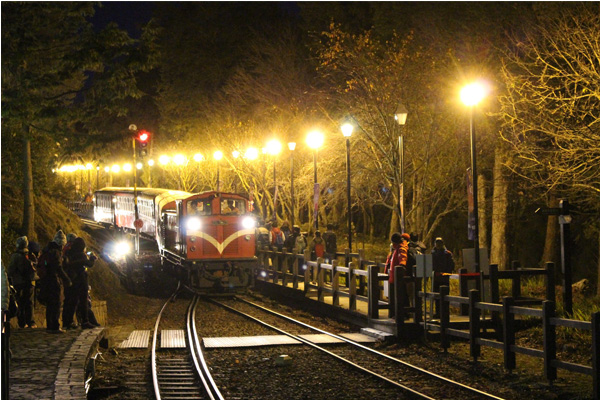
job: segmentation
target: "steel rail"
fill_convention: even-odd
[[[175,291],[165,303],[162,307],[158,315],[155,325],[153,334],[151,354],[151,365],[153,384],[155,395],[156,400],[161,400],[160,390],[159,389],[157,369],[156,356],[156,346],[157,342],[158,330],[163,311],[165,310],[168,303],[172,301],[176,296],[178,294],[181,287],[181,283],[179,283]]]
[[[458,386],[466,390],[494,400],[506,400],[502,398],[450,379],[401,360],[363,345],[347,338],[331,333],[297,320],[288,316],[269,309],[253,302],[235,296],[236,300],[247,304],[302,326],[343,341],[361,349],[372,353],[409,368],[450,384]]]
[[[211,302],[231,311],[241,315],[256,322],[272,329],[282,334],[290,337],[309,346],[327,354],[351,366],[390,384],[422,399],[431,400],[436,400],[409,387],[401,384],[384,376],[366,368],[355,363],[307,340],[299,336],[290,333],[267,323],[259,319],[241,311],[219,302],[213,299],[209,299]]]
[[[220,392],[211,374],[208,366],[203,355],[202,344],[198,338],[195,320],[196,309],[198,304],[199,296],[196,294],[188,309],[186,321],[188,341],[193,361],[196,368],[196,371],[201,380],[206,393],[211,400],[219,399],[220,400],[224,400],[223,396]]]

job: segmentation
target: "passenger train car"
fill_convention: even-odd
[[[248,200],[240,195],[212,191],[195,194],[164,189],[139,188],[138,193],[138,215],[142,222],[141,234],[157,241],[163,265],[170,267],[179,274],[183,273],[187,274],[188,282],[196,288],[224,291],[233,290],[247,286],[251,281],[256,263],[256,244],[255,219],[250,212]],[[94,221],[126,231],[135,232],[134,192],[132,188],[108,187],[95,192]]]

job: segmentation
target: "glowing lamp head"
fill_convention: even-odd
[[[232,154],[233,158],[236,159],[240,156],[240,152],[236,150],[237,151],[233,151]]]
[[[259,154],[259,152],[257,148],[248,148],[245,153],[244,157],[249,160],[254,160],[258,158]]]
[[[288,145],[288,147],[290,151],[294,151],[296,147],[296,143],[294,142],[289,142]]]
[[[466,86],[461,90],[460,95],[462,102],[467,106],[475,106],[482,101],[486,94],[486,88],[480,83],[476,82],[470,84]]]
[[[180,166],[185,164],[186,162],[186,158],[185,156],[181,154],[178,154],[173,157],[173,161],[176,165]]]
[[[92,168],[93,167],[91,163],[87,163],[85,167],[87,170],[91,170]]]
[[[275,139],[271,140],[267,143],[267,152],[272,155],[276,155],[280,153],[282,147],[281,143],[278,140]]]
[[[197,162],[200,162],[204,160],[204,156],[200,153],[196,153],[193,157],[193,160]]]
[[[156,162],[152,159],[151,158],[148,162],[149,167],[150,166],[153,166],[155,163]]]
[[[140,170],[143,168],[143,164],[140,162],[139,161],[136,165],[136,167],[139,171]]]
[[[223,157],[223,153],[220,151],[215,151],[213,155],[213,156],[216,161],[220,161]]]
[[[309,147],[315,150],[316,150],[322,146],[324,141],[324,137],[322,133],[316,130],[309,133],[306,139],[306,142]]]
[[[110,170],[110,167],[106,166],[104,169],[104,170],[107,174]]]
[[[341,130],[344,137],[351,137],[354,128],[353,125],[350,123],[346,123],[341,126]]]
[[[161,165],[167,165],[170,161],[170,157],[166,155],[162,155],[159,157],[159,161]]]
[[[123,165],[123,171],[128,172],[132,170],[132,165],[128,163],[127,163]]]
[[[119,173],[121,168],[120,167],[118,164],[114,164],[111,169],[113,173]]]

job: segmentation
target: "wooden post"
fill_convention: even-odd
[[[555,318],[555,303],[551,301],[543,301],[543,332],[544,354],[544,370],[546,378],[551,382],[557,378],[557,368],[552,365],[552,361],[556,359],[556,327],[551,322],[551,318]]]
[[[362,296],[366,295],[367,286],[365,280],[364,276],[360,276],[359,279],[360,281],[358,291]],[[363,269],[364,253],[364,249],[360,249],[358,250],[359,258],[357,264],[357,268],[359,269]]]
[[[500,303],[499,294],[499,287],[498,268],[498,264],[490,264],[489,269],[490,289],[491,303]],[[491,311],[492,323],[496,334],[497,340],[502,340],[502,331],[499,312],[497,311]]]
[[[349,310],[356,311],[357,307],[357,291],[356,278],[354,274],[355,265],[352,261],[349,264],[349,277],[350,281],[349,292]]]
[[[556,297],[555,290],[556,290],[555,283],[555,266],[553,262],[546,262],[546,300],[554,302],[556,301]]]
[[[423,318],[423,303],[422,299],[419,295],[419,292],[422,291],[423,279],[421,278],[417,278],[416,270],[416,266],[413,266],[413,274],[415,281],[414,299],[415,315],[414,322],[418,323],[422,322]]]
[[[282,286],[287,287],[288,277],[289,266],[288,263],[288,255],[286,249],[287,248],[283,248],[283,253],[281,257],[282,263]]]
[[[310,255],[308,250],[305,250],[304,255],[304,259],[303,266],[305,266],[304,273],[304,294],[306,297],[310,283],[310,268],[308,264],[308,260],[310,259]]]
[[[273,256],[273,282],[274,284],[278,284],[279,278],[279,258],[276,250],[274,248],[272,252]]]
[[[504,357],[504,366],[510,372],[516,368],[516,353],[511,348],[515,343],[515,319],[513,314],[510,309],[514,304],[514,299],[511,297],[503,297],[503,318],[504,322],[503,331]]]
[[[467,274],[468,270],[465,268],[461,268],[459,271],[459,281],[460,297],[469,297],[468,288],[468,277],[463,276],[463,274]],[[469,314],[469,309],[467,304],[460,304],[460,315],[465,316]]]
[[[332,288],[333,292],[332,303],[333,306],[339,306],[339,286],[340,274],[337,269],[337,264],[338,264],[337,260],[333,260],[332,263]]]
[[[317,294],[318,294],[317,298],[319,302],[323,302],[324,300],[324,294],[323,289],[325,282],[325,270],[321,268],[321,264],[323,263],[323,259],[319,257],[317,259]]]
[[[592,316],[592,358],[593,380],[593,396],[594,400],[600,400],[600,312],[595,312]]]
[[[379,271],[379,267],[376,265],[369,265],[368,268],[368,314],[369,318],[375,319],[379,319],[379,279],[378,275]]]
[[[476,306],[480,301],[480,293],[477,289],[473,289],[469,291],[469,318],[470,336],[469,340],[470,344],[470,353],[476,363],[481,353],[481,346],[476,342],[480,334],[480,316],[481,312]]]
[[[345,249],[344,252],[344,265],[345,267],[349,267],[350,261],[351,263],[350,250],[349,249]],[[346,282],[346,287],[349,288],[350,286],[350,275],[348,272],[345,276]]]
[[[516,299],[520,297],[521,297],[521,280],[520,275],[515,275],[515,276],[512,281],[512,297]],[[512,270],[516,271],[522,268],[519,261],[513,261],[512,264]]]
[[[450,287],[444,285],[440,287],[440,324],[441,332],[440,337],[441,341],[441,345],[446,354],[450,344],[448,335],[446,335],[446,330],[449,326],[450,322],[450,307],[449,302],[445,299],[449,294]]]
[[[394,266],[394,294],[393,298],[390,298],[390,302],[394,304],[396,328],[398,337],[401,337],[404,333],[405,308],[406,306],[405,302],[406,296],[405,267],[401,266]]]
[[[292,260],[293,260],[292,267],[292,275],[293,275],[292,279],[292,283],[293,289],[297,290],[299,285],[298,284],[298,274],[299,270],[298,266],[299,262],[299,259],[295,250],[293,251]]]

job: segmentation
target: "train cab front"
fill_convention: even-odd
[[[197,289],[213,292],[229,292],[244,289],[250,285],[257,262],[255,251],[256,245],[255,229],[256,219],[248,210],[248,201],[240,195],[210,192],[192,196],[183,200],[181,224],[183,231],[183,249],[185,253],[185,264],[191,284]]]

